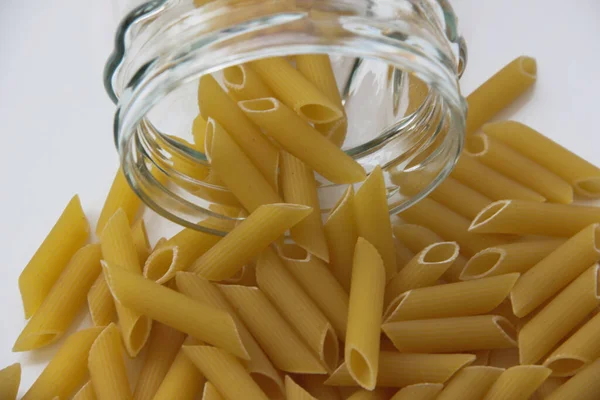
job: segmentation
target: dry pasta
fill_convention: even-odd
[[[103,274],[100,274],[88,292],[87,298],[90,315],[94,326],[107,326],[112,322],[116,322],[116,311],[114,302]]]
[[[559,400],[566,399],[589,400],[597,399],[598,395],[600,392],[600,381],[598,377],[600,374],[600,358],[599,358],[566,382],[557,388],[546,400]]]
[[[223,69],[223,85],[227,88],[229,95],[238,101],[255,99],[267,97],[274,97],[274,93],[264,82],[258,74],[254,71],[250,65],[246,64],[239,65],[236,65]]]
[[[368,390],[361,389],[353,393],[347,400],[386,400],[388,397],[386,391],[382,389]]]
[[[499,368],[484,366],[469,366],[460,371],[447,383],[442,391],[435,400],[453,400],[457,399],[466,400],[479,400],[483,398],[490,388],[503,372],[504,370]]]
[[[19,389],[21,378],[21,366],[18,362],[11,365],[0,370],[0,395],[2,395],[2,398],[8,400],[16,400]]]
[[[499,376],[485,396],[483,400],[528,400],[533,393],[538,389],[549,376],[551,371],[545,367],[533,365],[521,365],[507,369]]]
[[[202,400],[223,400],[223,398],[218,391],[214,385],[210,382],[206,382],[204,386],[203,394],[202,396]]]
[[[94,389],[90,380],[74,395],[73,400],[96,400],[96,397]]]
[[[567,378],[559,378],[551,376],[539,387],[535,393],[534,398],[537,400],[544,400],[546,399],[563,384],[566,382]]]
[[[133,224],[132,228],[132,234],[133,240],[138,257],[140,265],[144,265],[151,251],[151,248],[148,237],[144,219],[140,218]]]
[[[293,379],[286,375],[285,379],[285,383],[286,395],[288,400],[318,400],[310,394],[293,380]]]
[[[457,180],[451,177],[448,177],[438,185],[438,186],[430,195],[430,197],[459,214],[469,219],[474,218],[481,210],[492,202],[491,199]]]
[[[99,217],[96,226],[96,234],[100,235],[109,219],[111,218],[118,209],[122,209],[125,213],[130,223],[132,224],[141,206],[141,200],[132,190],[122,170],[120,167],[115,176]]]
[[[325,385],[324,383],[328,376],[318,375],[303,375],[301,381],[302,387],[314,397],[319,400],[342,400],[342,398],[338,388],[331,386]]]
[[[444,387],[442,384],[437,384],[423,383],[408,386],[398,391],[390,400],[435,400]]]
[[[153,400],[171,400],[174,393],[177,393],[178,400],[194,400],[201,389],[205,382],[205,378],[196,367],[189,359],[182,349],[180,349],[168,372],[165,376],[156,393]],[[193,339],[188,337],[183,344],[190,345],[195,344]]]
[[[122,347],[120,335],[117,328],[114,324],[111,324],[103,330],[94,342],[89,351],[88,366],[91,382],[98,400],[110,400],[131,399],[131,392],[123,357],[124,352]]]

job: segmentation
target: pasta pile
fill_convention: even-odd
[[[222,238],[186,228],[151,248],[143,219],[137,218],[141,204],[118,171],[95,230],[99,239],[89,244],[89,227],[78,197],[73,198],[18,280],[28,322],[13,346],[15,352],[34,351],[62,339],[86,301],[94,326],[69,335],[23,399],[149,399],[428,400],[600,399],[600,208],[572,205],[574,194],[600,198],[600,170],[525,125],[515,122],[487,122],[535,82],[535,60],[524,56],[513,61],[470,95],[467,146],[454,172],[430,196],[390,220],[388,213],[386,183],[380,166],[368,173],[341,149],[348,123],[327,55],[297,55],[293,66],[287,59],[267,59],[227,68],[223,73],[224,90],[212,75],[201,77],[198,96],[200,114],[193,123],[195,146],[207,153],[211,168],[172,159],[192,176],[227,187],[229,192],[204,192],[221,204],[214,210],[229,216],[247,215],[243,221],[211,217],[199,223],[204,227],[231,232]],[[314,172],[335,183],[349,185],[323,224]],[[15,399],[19,388],[21,365],[15,364],[0,371],[0,399]],[[142,369],[136,382],[127,371],[126,358]],[[415,189],[407,182],[400,188],[408,193]]]

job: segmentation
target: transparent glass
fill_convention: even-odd
[[[369,172],[378,164],[382,167],[386,180],[390,213],[400,212],[425,196],[450,173],[462,148],[467,105],[460,93],[458,80],[466,64],[466,46],[458,34],[456,18],[448,4],[441,0],[221,0],[196,4],[190,0],[164,0],[144,3],[133,9],[122,21],[116,36],[115,49],[106,65],[105,84],[108,93],[118,106],[114,123],[114,138],[125,174],[132,187],[145,203],[161,215],[184,226],[206,231],[196,223],[210,216],[231,219],[241,219],[227,189],[197,173],[199,168],[211,168],[203,150],[193,147],[192,122],[199,112],[197,97],[200,76],[211,73],[221,83],[223,68],[267,57],[285,57],[301,54],[329,54],[348,119],[348,129],[342,148]],[[335,184],[317,175],[322,212],[327,213],[348,186]]]

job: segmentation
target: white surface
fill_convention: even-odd
[[[4,187],[0,212],[0,244],[4,258],[0,294],[2,327],[0,331],[0,368],[19,360],[24,366],[21,394],[29,387],[57,346],[28,354],[14,354],[9,351],[25,323],[17,283],[19,274],[39,245],[72,195],[79,192],[90,222],[96,220],[117,164],[111,129],[114,108],[101,86],[103,64],[110,53],[116,21],[110,1],[42,0],[3,0],[0,14],[0,117],[4,150],[0,162]],[[502,115],[527,123],[595,163],[600,164],[598,123],[600,86],[598,67],[600,63],[600,1],[580,0],[570,3],[563,0],[453,0],[453,4],[460,19],[460,26],[469,46],[469,63],[463,79],[463,92],[467,94],[507,62],[522,54],[532,55],[538,59],[538,82],[535,89]]]

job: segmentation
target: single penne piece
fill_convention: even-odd
[[[470,354],[422,354],[400,353],[396,351],[382,351],[379,357],[379,372],[377,378],[377,385],[381,387],[404,387],[410,385],[422,383],[445,383],[462,368],[469,365],[475,360],[475,356]],[[343,363],[329,378],[325,383],[334,386],[358,386],[349,372],[346,363]]]
[[[0,395],[2,395],[2,398],[8,400],[16,400],[19,389],[21,378],[21,366],[18,362],[11,365],[0,370]]]
[[[117,320],[115,304],[103,274],[100,274],[90,289],[87,296],[88,306],[91,318],[94,325],[95,326],[103,327]]]
[[[501,200],[491,204],[480,212],[473,220],[468,230],[477,233],[502,233],[509,234],[555,236],[560,237],[569,237],[575,234],[590,224],[600,222],[600,207],[569,205],[546,203],[541,204],[533,202],[516,200]]]
[[[70,201],[53,227],[20,275],[18,281],[26,319],[30,318],[39,308],[75,252],[85,244],[89,235],[89,226],[82,209],[78,195],[75,195]]]
[[[86,295],[101,271],[100,261],[101,257],[100,244],[91,244],[83,247],[77,251],[41,305],[29,321],[17,339],[13,347],[13,351],[28,351],[49,345],[61,338],[79,312],[86,299]]]
[[[118,267],[103,262],[103,269],[108,285],[113,296],[118,302],[131,309],[198,339],[222,348],[243,359],[248,359],[248,354],[240,338],[238,328],[230,315],[216,308],[207,306],[173,290]]]
[[[327,241],[329,252],[329,265],[333,274],[346,291],[349,292],[352,272],[352,261],[355,245],[358,238],[358,234],[354,212],[354,194],[353,187],[349,186],[330,213],[324,225],[324,230]]]
[[[256,275],[258,286],[276,307],[280,313],[295,330],[310,348],[318,355],[321,362],[331,373],[339,364],[339,344],[338,339],[330,323],[313,301],[305,292],[293,276],[285,267],[275,252],[268,248],[262,253],[257,262]]]
[[[240,64],[223,69],[223,83],[229,94],[232,97],[237,101],[250,100],[267,97],[275,97],[275,95],[271,89],[267,86],[261,78],[252,68],[249,64]]]
[[[98,400],[110,400],[131,399],[132,397],[123,356],[124,351],[122,347],[120,335],[117,328],[114,324],[109,324],[98,336],[89,350],[88,367],[91,382]]]
[[[377,389],[371,390],[360,389],[356,391],[346,399],[349,400],[387,400],[389,396],[385,390],[381,388]]]
[[[422,384],[417,384],[411,385],[399,390],[390,400],[435,400],[444,387],[443,384],[420,383]]]
[[[504,369],[486,366],[469,366],[460,371],[449,381],[436,399],[437,400],[453,400],[457,399],[466,400],[478,400],[482,399],[494,383],[504,371]]]
[[[205,138],[207,122],[199,113],[193,121],[192,124],[193,148],[203,153],[205,149]]]
[[[550,396],[545,398],[545,400],[561,400],[566,399],[589,400],[594,400],[598,398],[598,393],[600,393],[600,381],[598,377],[600,374],[600,358],[579,372],[552,392]]]
[[[575,235],[558,247],[545,258],[523,274],[511,292],[511,298],[514,314],[521,318],[527,315],[570,283],[594,263],[600,260],[600,224],[592,224]],[[570,266],[565,269],[565,265]]]
[[[507,297],[519,277],[517,273],[500,276],[447,284],[411,290],[402,294],[392,301],[384,315],[385,323],[400,321],[456,317],[478,315],[490,312],[501,304]]]
[[[372,390],[376,387],[379,363],[378,359],[380,351],[380,337],[385,287],[385,265],[376,248],[364,238],[359,237],[356,246],[354,255],[352,277],[348,311],[348,326],[345,341],[345,349],[344,358],[350,373],[356,382],[362,387],[368,390]]]
[[[552,371],[542,366],[534,365],[519,365],[507,369],[501,374],[488,391],[483,399],[486,400],[528,400],[550,375]]]
[[[134,400],[152,400],[163,380],[170,368],[185,338],[184,334],[172,328],[160,323],[154,322],[148,345],[146,352],[146,357],[135,386],[133,397]]]
[[[527,56],[520,56],[505,66],[480,86],[467,97],[468,106],[470,111],[466,123],[466,135],[472,134],[499,112],[510,104],[536,82],[537,74],[537,65],[535,59]]]
[[[577,194],[589,197],[598,197],[600,193],[600,169],[542,134],[523,124],[513,121],[503,121],[484,125],[482,129],[485,133],[509,146],[523,155],[567,181],[573,186]]]
[[[303,388],[299,385],[291,378],[287,374],[285,377],[285,384],[286,394],[287,400],[318,400],[310,394]]]
[[[384,306],[389,307],[399,295],[409,290],[434,285],[437,281],[448,269],[459,254],[459,246],[454,242],[441,242],[430,245],[419,253],[401,270],[390,280],[385,289],[385,297]]]
[[[356,193],[354,200],[354,214],[358,231],[358,235],[370,243],[376,248],[384,263],[387,281],[391,280],[397,271],[396,264],[392,229],[388,206],[386,185],[381,167],[377,165]]]
[[[469,135],[466,141],[465,151],[483,164],[535,191],[545,197],[551,202],[565,204],[573,203],[573,189],[569,183],[557,175],[526,157],[500,141],[483,133]]]
[[[303,118],[312,123],[321,124],[335,121],[343,117],[344,115],[339,103],[337,104],[331,100],[289,63],[283,58],[276,57],[272,58],[257,60],[251,63],[252,68],[258,73],[266,84],[272,89],[275,94],[284,104],[292,109]]]
[[[475,350],[500,349],[517,347],[517,334],[516,329],[509,321],[502,317],[489,315],[458,317],[385,323],[382,327],[383,332],[391,339],[397,349],[402,352],[428,353],[449,352],[457,352]]]
[[[512,348],[510,349],[499,349],[491,350],[489,355],[488,364],[490,366],[507,369],[514,366],[519,365],[519,348]]]
[[[451,177],[446,177],[430,195],[430,197],[459,214],[469,219],[473,218],[484,208],[492,202],[491,199],[457,180]]]
[[[461,280],[479,279],[485,277],[496,276],[515,272],[522,273],[526,272],[554,251],[566,241],[563,239],[551,239],[549,240],[541,240],[511,243],[502,245],[498,245],[483,250],[473,256],[466,264],[460,276]]]
[[[224,400],[224,399],[213,384],[211,382],[207,382],[204,386],[202,398],[202,400]]]
[[[238,103],[240,107],[251,120],[277,141],[282,148],[304,162],[311,168],[330,181],[339,184],[360,182],[366,178],[366,174],[362,166],[325,137],[280,101],[274,98],[262,98],[264,99],[251,100]]]
[[[206,121],[210,117],[216,121],[225,129],[261,172],[273,188],[277,187],[278,150],[273,145],[238,107],[235,102],[227,95],[211,75],[204,75],[200,80],[198,95],[198,101],[201,115]]]
[[[223,350],[209,346],[191,346],[187,345],[183,347],[183,351],[207,379],[207,380],[213,384],[225,400],[235,400],[239,399],[258,400],[270,400],[267,396],[254,381],[241,363],[231,354]]]
[[[184,352],[181,348],[160,385],[155,395],[153,400],[171,400],[175,392],[178,400],[194,400],[201,389],[205,382],[205,378]],[[190,345],[197,344],[193,338],[189,337],[185,340],[184,345]]]
[[[138,257],[140,265],[144,265],[151,251],[151,248],[148,237],[144,220],[142,217],[133,224],[132,228],[132,234],[133,240]]]
[[[450,176],[481,193],[489,198],[493,200],[501,200],[506,198],[523,200],[541,203],[545,201],[545,197],[520,183],[483,164],[468,154],[463,154],[459,160]]]
[[[180,292],[193,299],[202,303],[209,305],[226,312],[234,319],[239,330],[242,341],[251,359],[247,363],[247,368],[251,376],[266,394],[272,399],[282,399],[284,390],[283,382],[279,375],[261,348],[252,335],[241,321],[233,307],[229,304],[224,296],[215,284],[194,274],[186,272],[179,272],[176,277],[177,288]]]
[[[323,384],[328,377],[321,375],[303,375],[300,381],[304,389],[308,392],[315,398],[319,400],[342,400],[342,398],[339,389],[335,387]]]
[[[96,234],[100,235],[109,219],[111,218],[118,209],[122,209],[125,213],[130,223],[133,223],[142,203],[141,200],[134,192],[131,188],[121,168],[119,168],[113,181],[99,217],[96,226]]]
[[[72,400],[97,400],[96,395],[92,384],[89,380],[75,395]]]
[[[286,203],[299,204],[311,207],[313,209],[312,213],[296,225],[290,229],[290,236],[298,245],[314,255],[325,261],[329,261],[329,251],[321,217],[321,213],[314,172],[304,164],[301,160],[282,150],[280,157],[281,157],[280,170],[280,184],[284,199]]]
[[[591,266],[557,295],[520,329],[518,338],[521,364],[532,364],[537,362],[552,349],[591,312],[600,304],[600,266],[596,264]]]
[[[312,212],[312,208],[306,206],[290,204],[269,204],[260,207],[252,213],[226,236],[192,264],[189,270],[209,280],[223,280],[231,277],[247,263],[262,252],[266,247],[281,236],[290,228],[305,218]]]
[[[73,333],[67,338],[48,364],[24,396],[22,400],[36,400],[42,398],[51,398],[56,395],[62,398],[68,398],[78,387],[84,383],[87,375],[88,355],[94,342],[104,328],[90,328]]]
[[[252,212],[262,205],[276,203],[283,203],[276,190],[254,165],[251,159],[247,156],[239,145],[235,142],[227,131],[213,119],[209,118],[207,122],[207,127],[205,143],[207,157],[211,163],[211,167],[226,186],[235,196],[248,212]]]

